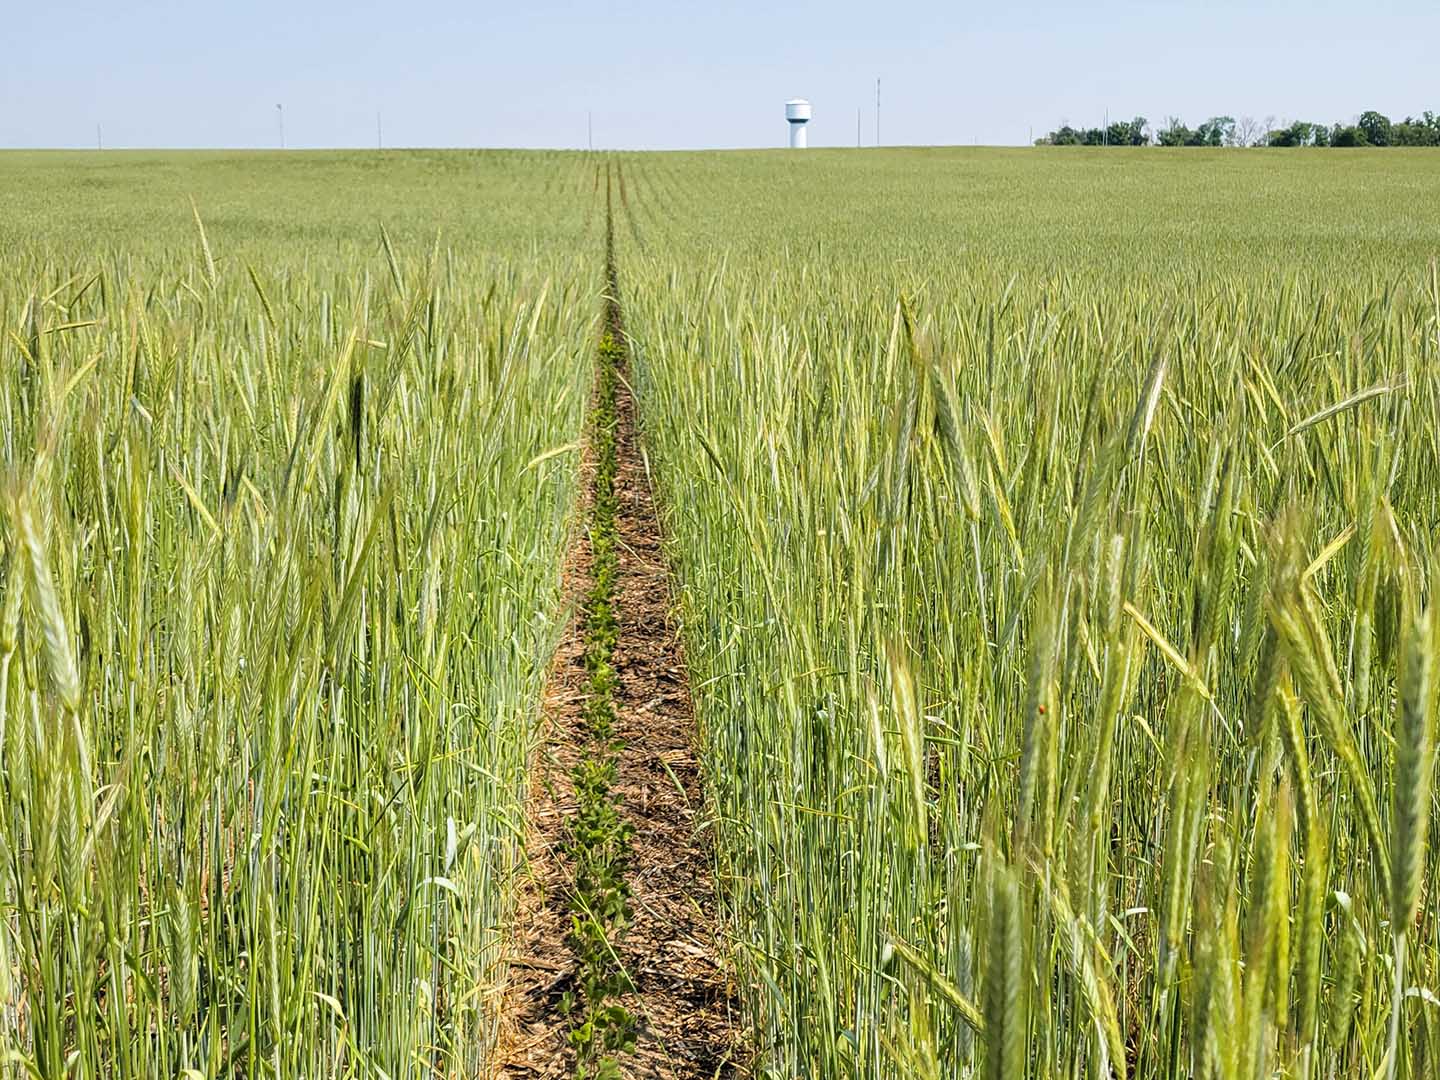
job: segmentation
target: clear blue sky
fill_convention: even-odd
[[[276,103],[283,103],[286,140],[291,147],[374,146],[379,109],[387,146],[586,146],[588,112],[593,112],[597,148],[769,147],[784,143],[783,100],[804,95],[815,103],[810,145],[854,145],[858,106],[866,142],[874,142],[874,78],[883,78],[882,135],[887,144],[1019,144],[1065,120],[1078,125],[1141,114],[1156,122],[1172,114],[1194,123],[1213,113],[1333,122],[1372,107],[1395,116],[1440,107],[1440,82],[1432,52],[1440,36],[1440,0],[1154,0],[1148,3],[1070,3],[1036,0],[981,5],[928,0],[705,3],[585,0],[251,0],[3,0],[0,4],[0,147],[93,147],[98,122],[107,146],[268,147],[278,144]]]

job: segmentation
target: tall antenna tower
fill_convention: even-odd
[[[279,142],[281,150],[285,149],[285,141],[283,117],[283,105],[279,103],[276,104],[279,135]]]
[[[876,142],[877,148],[881,143],[880,109],[881,107],[881,80],[877,76],[876,83],[876,105],[875,109],[876,117]]]

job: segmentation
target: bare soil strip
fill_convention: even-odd
[[[615,946],[633,989],[618,1000],[638,1021],[634,1052],[617,1056],[621,1076],[644,1078],[736,1077],[739,1020],[718,935],[691,700],[679,635],[670,615],[670,588],[651,488],[637,438],[634,403],[622,377],[616,392],[618,565],[613,596],[619,631],[611,662],[619,679],[614,696],[616,734],[621,742],[612,788],[623,816],[633,827],[627,873],[633,916]],[[497,1076],[516,1079],[573,1077],[577,1065],[569,1036],[576,1018],[562,1014],[562,1004],[576,996],[576,957],[569,941],[575,865],[565,847],[577,805],[571,772],[587,753],[584,599],[591,586],[590,537],[581,530],[565,570],[565,592],[573,612],[554,661],[543,707],[543,741],[533,767],[527,850],[529,873],[521,888],[512,971],[504,1006],[506,1033]],[[608,266],[611,299],[607,302],[606,329],[624,343],[613,255]],[[584,476],[587,508],[594,462],[587,461]]]

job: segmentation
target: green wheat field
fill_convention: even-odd
[[[579,514],[581,455],[604,307],[607,182],[642,441],[658,496],[690,670],[724,929],[755,1078],[1426,1077],[1440,1074],[1440,898],[1435,745],[1440,646],[1440,175],[1427,151],[1088,150],[1066,148],[626,154],[538,152],[0,153],[0,1075],[18,1077],[483,1077],[494,1063],[542,686],[565,619],[560,572]]]

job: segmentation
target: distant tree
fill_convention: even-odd
[[[1255,146],[1263,131],[1259,121],[1249,116],[1243,116],[1237,121],[1233,136],[1234,145],[1242,147]]]
[[[1275,147],[1304,147],[1329,145],[1329,129],[1323,125],[1302,121],[1297,121],[1285,128],[1269,132],[1268,145]]]
[[[1419,119],[1407,116],[1404,121],[1391,125],[1391,144],[1397,146],[1433,146],[1440,145],[1440,124],[1434,123],[1436,119],[1432,113],[1427,112]]]
[[[1110,124],[1106,132],[1105,144],[1112,146],[1143,146],[1149,143],[1148,121],[1143,117],[1136,117],[1129,121],[1117,121]]]
[[[1157,132],[1156,141],[1160,146],[1173,147],[1189,145],[1194,137],[1194,132],[1183,124],[1178,118],[1173,116],[1167,119],[1166,126]]]
[[[1163,125],[1153,131],[1144,117],[1110,123],[1103,127],[1076,128],[1066,123],[1036,141],[1037,145],[1134,146],[1158,145],[1168,147],[1270,146],[1277,147],[1351,147],[1388,146],[1440,147],[1440,115],[1430,111],[1395,122],[1374,110],[1363,112],[1353,124],[1327,125],[1300,120],[1278,127],[1272,114],[1263,123],[1251,117],[1213,116],[1192,129],[1176,117],[1168,117]]]
[[[1065,123],[1035,141],[1037,145],[1064,146],[1069,145],[1102,146],[1145,146],[1150,142],[1148,122],[1144,117],[1137,117],[1132,120],[1112,122],[1107,128],[1098,127],[1079,129]]]
[[[1211,117],[1196,128],[1194,134],[1196,142],[1187,144],[1217,147],[1230,144],[1234,137],[1236,122],[1233,118],[1227,116]]]
[[[1388,146],[1391,142],[1391,122],[1386,116],[1372,110],[1362,113],[1355,126],[1363,131],[1369,144],[1375,146]]]
[[[1357,126],[1345,126],[1337,124],[1331,131],[1330,146],[1344,148],[1363,147],[1371,145],[1364,130]]]
[[[1174,117],[1168,118],[1165,127],[1156,133],[1156,142],[1162,146],[1216,147],[1233,144],[1235,137],[1236,122],[1232,117],[1210,117],[1193,130]]]
[[[1036,146],[1064,145],[1072,145],[1078,142],[1077,132],[1065,122],[1060,127],[1034,140]]]

